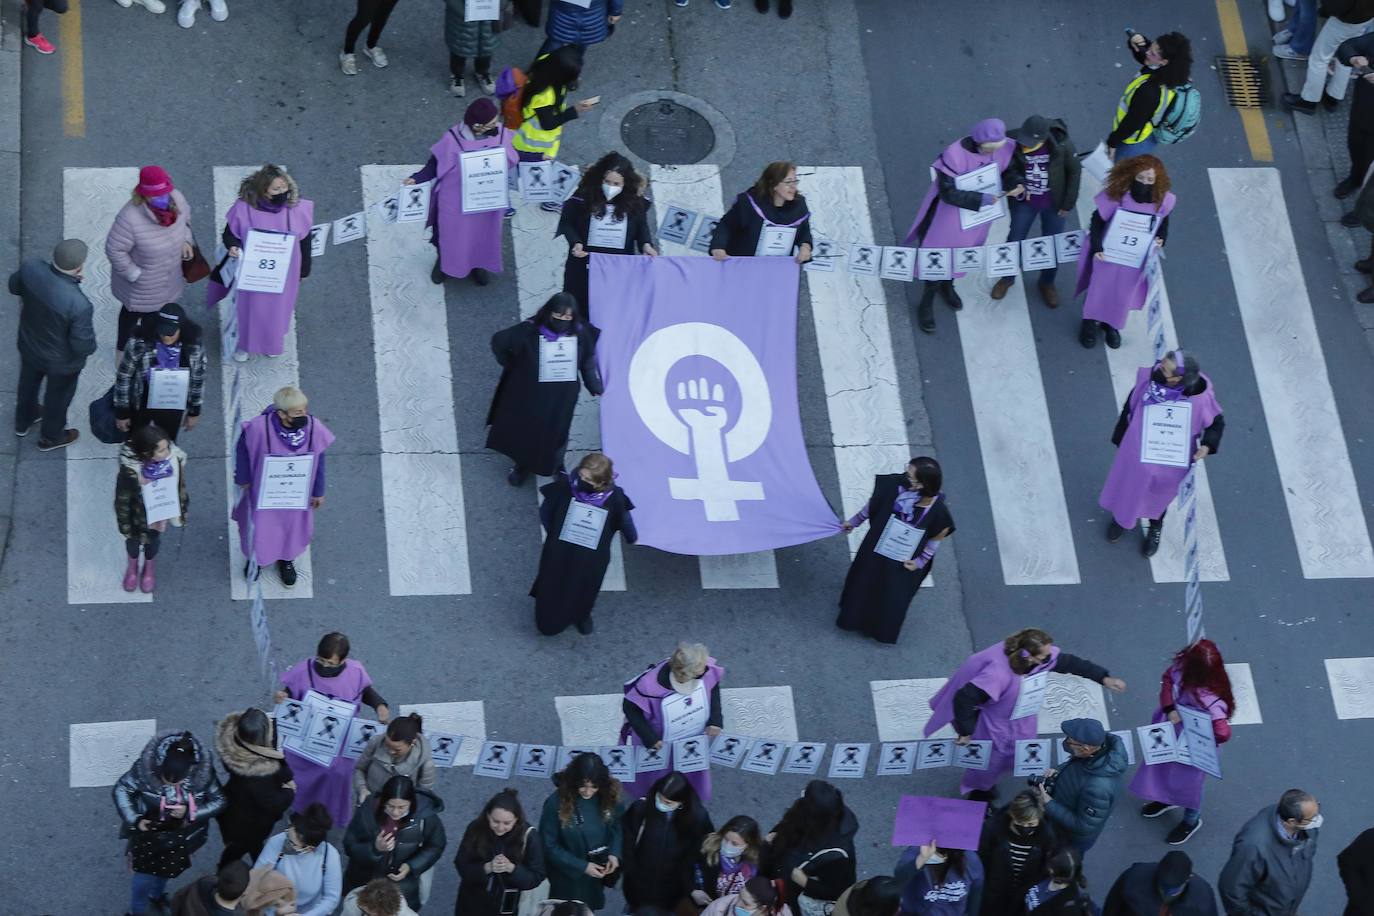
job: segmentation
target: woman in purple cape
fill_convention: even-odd
[[[1024,194],[1024,176],[1014,156],[1015,144],[1008,142],[1005,125],[1000,119],[988,118],[975,124],[969,135],[949,145],[931,165],[933,179],[919,207],[914,221],[904,240],[905,245],[926,248],[978,247],[985,244],[991,224],[986,222],[965,229],[961,227],[960,210],[977,211],[1004,196],[1019,198]],[[936,330],[932,302],[937,288],[955,312],[963,307],[952,280],[926,281],[918,309],[918,322],[923,332],[932,333]],[[993,164],[1000,175],[1001,194],[960,189],[955,184],[958,179],[989,165]],[[965,275],[961,272],[953,272],[954,279]]]
[[[1151,521],[1141,549],[1144,556],[1151,557],[1159,550],[1164,515],[1193,463],[1216,452],[1225,427],[1224,417],[1209,378],[1201,372],[1196,357],[1181,349],[1168,352],[1155,366],[1139,368],[1136,383],[1124,403],[1111,440],[1118,448],[1099,499],[1099,504],[1113,515],[1107,531],[1108,542],[1116,542],[1126,530],[1135,526],[1141,517]],[[1190,428],[1187,467],[1144,461],[1141,443],[1146,416],[1154,407],[1185,404],[1189,409]]]
[[[1037,733],[1039,702],[1019,703],[1023,684],[1035,685],[1033,679],[1052,671],[1087,678],[1119,693],[1126,689],[1125,681],[1108,675],[1108,670],[1090,661],[1060,651],[1047,631],[1028,627],[970,656],[930,700],[933,713],[923,729],[927,738],[946,725],[953,724],[961,745],[973,740],[992,740],[990,761],[986,770],[965,769],[959,791],[972,800],[993,800],[997,782],[1013,768],[1016,740],[1035,738]]]
[[[652,666],[625,684],[622,708],[625,718],[621,731],[621,743],[651,747],[670,747],[674,740],[706,734],[709,738],[720,734],[723,720],[719,690],[725,672],[702,644],[681,642],[670,657]],[[633,799],[643,796],[662,773],[650,770],[624,786],[627,797]],[[685,774],[703,803],[711,799],[710,770]]]
[[[388,705],[372,685],[372,681],[362,663],[348,658],[351,644],[343,633],[331,632],[321,638],[315,657],[302,659],[282,674],[282,688],[275,693],[274,702],[279,704],[288,698],[301,700],[309,690],[354,705],[356,714],[363,704],[373,707],[380,722],[387,723],[391,717]],[[319,802],[329,811],[335,827],[346,827],[353,812],[352,776],[356,762],[340,753],[327,768],[298,753],[287,744],[282,748],[296,782],[296,794],[291,808],[302,813],[311,803]]]

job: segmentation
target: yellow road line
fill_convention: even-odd
[[[59,17],[59,53],[61,60],[61,85],[63,100],[63,115],[64,131],[67,137],[84,137],[86,130],[84,100],[84,65],[81,35],[81,0],[70,0],[69,11]]]
[[[1222,32],[1225,52],[1229,56],[1247,56],[1248,49],[1236,0],[1216,0],[1216,9]],[[1257,161],[1272,162],[1274,158],[1272,146],[1263,118],[1263,112],[1259,109],[1238,109],[1252,158]]]

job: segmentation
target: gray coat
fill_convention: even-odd
[[[482,21],[466,22],[465,17],[465,0],[446,0],[445,19],[445,41],[451,55],[467,59],[488,58],[492,56],[498,44],[499,33],[495,30],[493,21]]]
[[[93,324],[93,306],[81,289],[77,279],[59,271],[48,260],[28,259],[8,280],[8,292],[23,299],[17,345],[23,360],[34,367],[55,375],[73,375],[81,371],[89,355],[95,352],[97,346]]]
[[[1311,880],[1319,830],[1300,831],[1297,840],[1279,836],[1277,807],[1271,804],[1259,811],[1235,836],[1231,855],[1221,873],[1218,887],[1225,911],[1230,916],[1295,916]]]

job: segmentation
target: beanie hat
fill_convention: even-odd
[[[463,119],[463,123],[471,128],[488,123],[495,119],[499,110],[492,99],[484,97],[475,100],[467,107]]]
[[[976,143],[987,143],[1000,141],[1006,139],[1006,129],[1003,121],[996,118],[989,118],[976,123],[969,134]]]
[[[170,193],[175,188],[169,175],[162,167],[154,165],[141,167],[139,175],[139,182],[135,189],[136,193],[145,198],[149,198]]]
[[[71,271],[76,269],[84,263],[87,255],[87,245],[79,239],[65,239],[54,248],[52,259],[54,266],[63,271]]]

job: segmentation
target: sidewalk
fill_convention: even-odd
[[[0,267],[5,277],[18,266],[20,258],[20,207],[21,65],[22,37],[20,0],[0,0],[0,200],[6,204],[0,207]],[[5,553],[9,543],[13,508],[17,447],[21,440],[11,435],[0,436],[0,571],[4,568]],[[17,301],[10,298],[9,307],[0,310],[0,346],[6,347],[6,355],[0,358],[0,404],[7,419],[15,400],[17,376],[14,346],[18,316]]]

